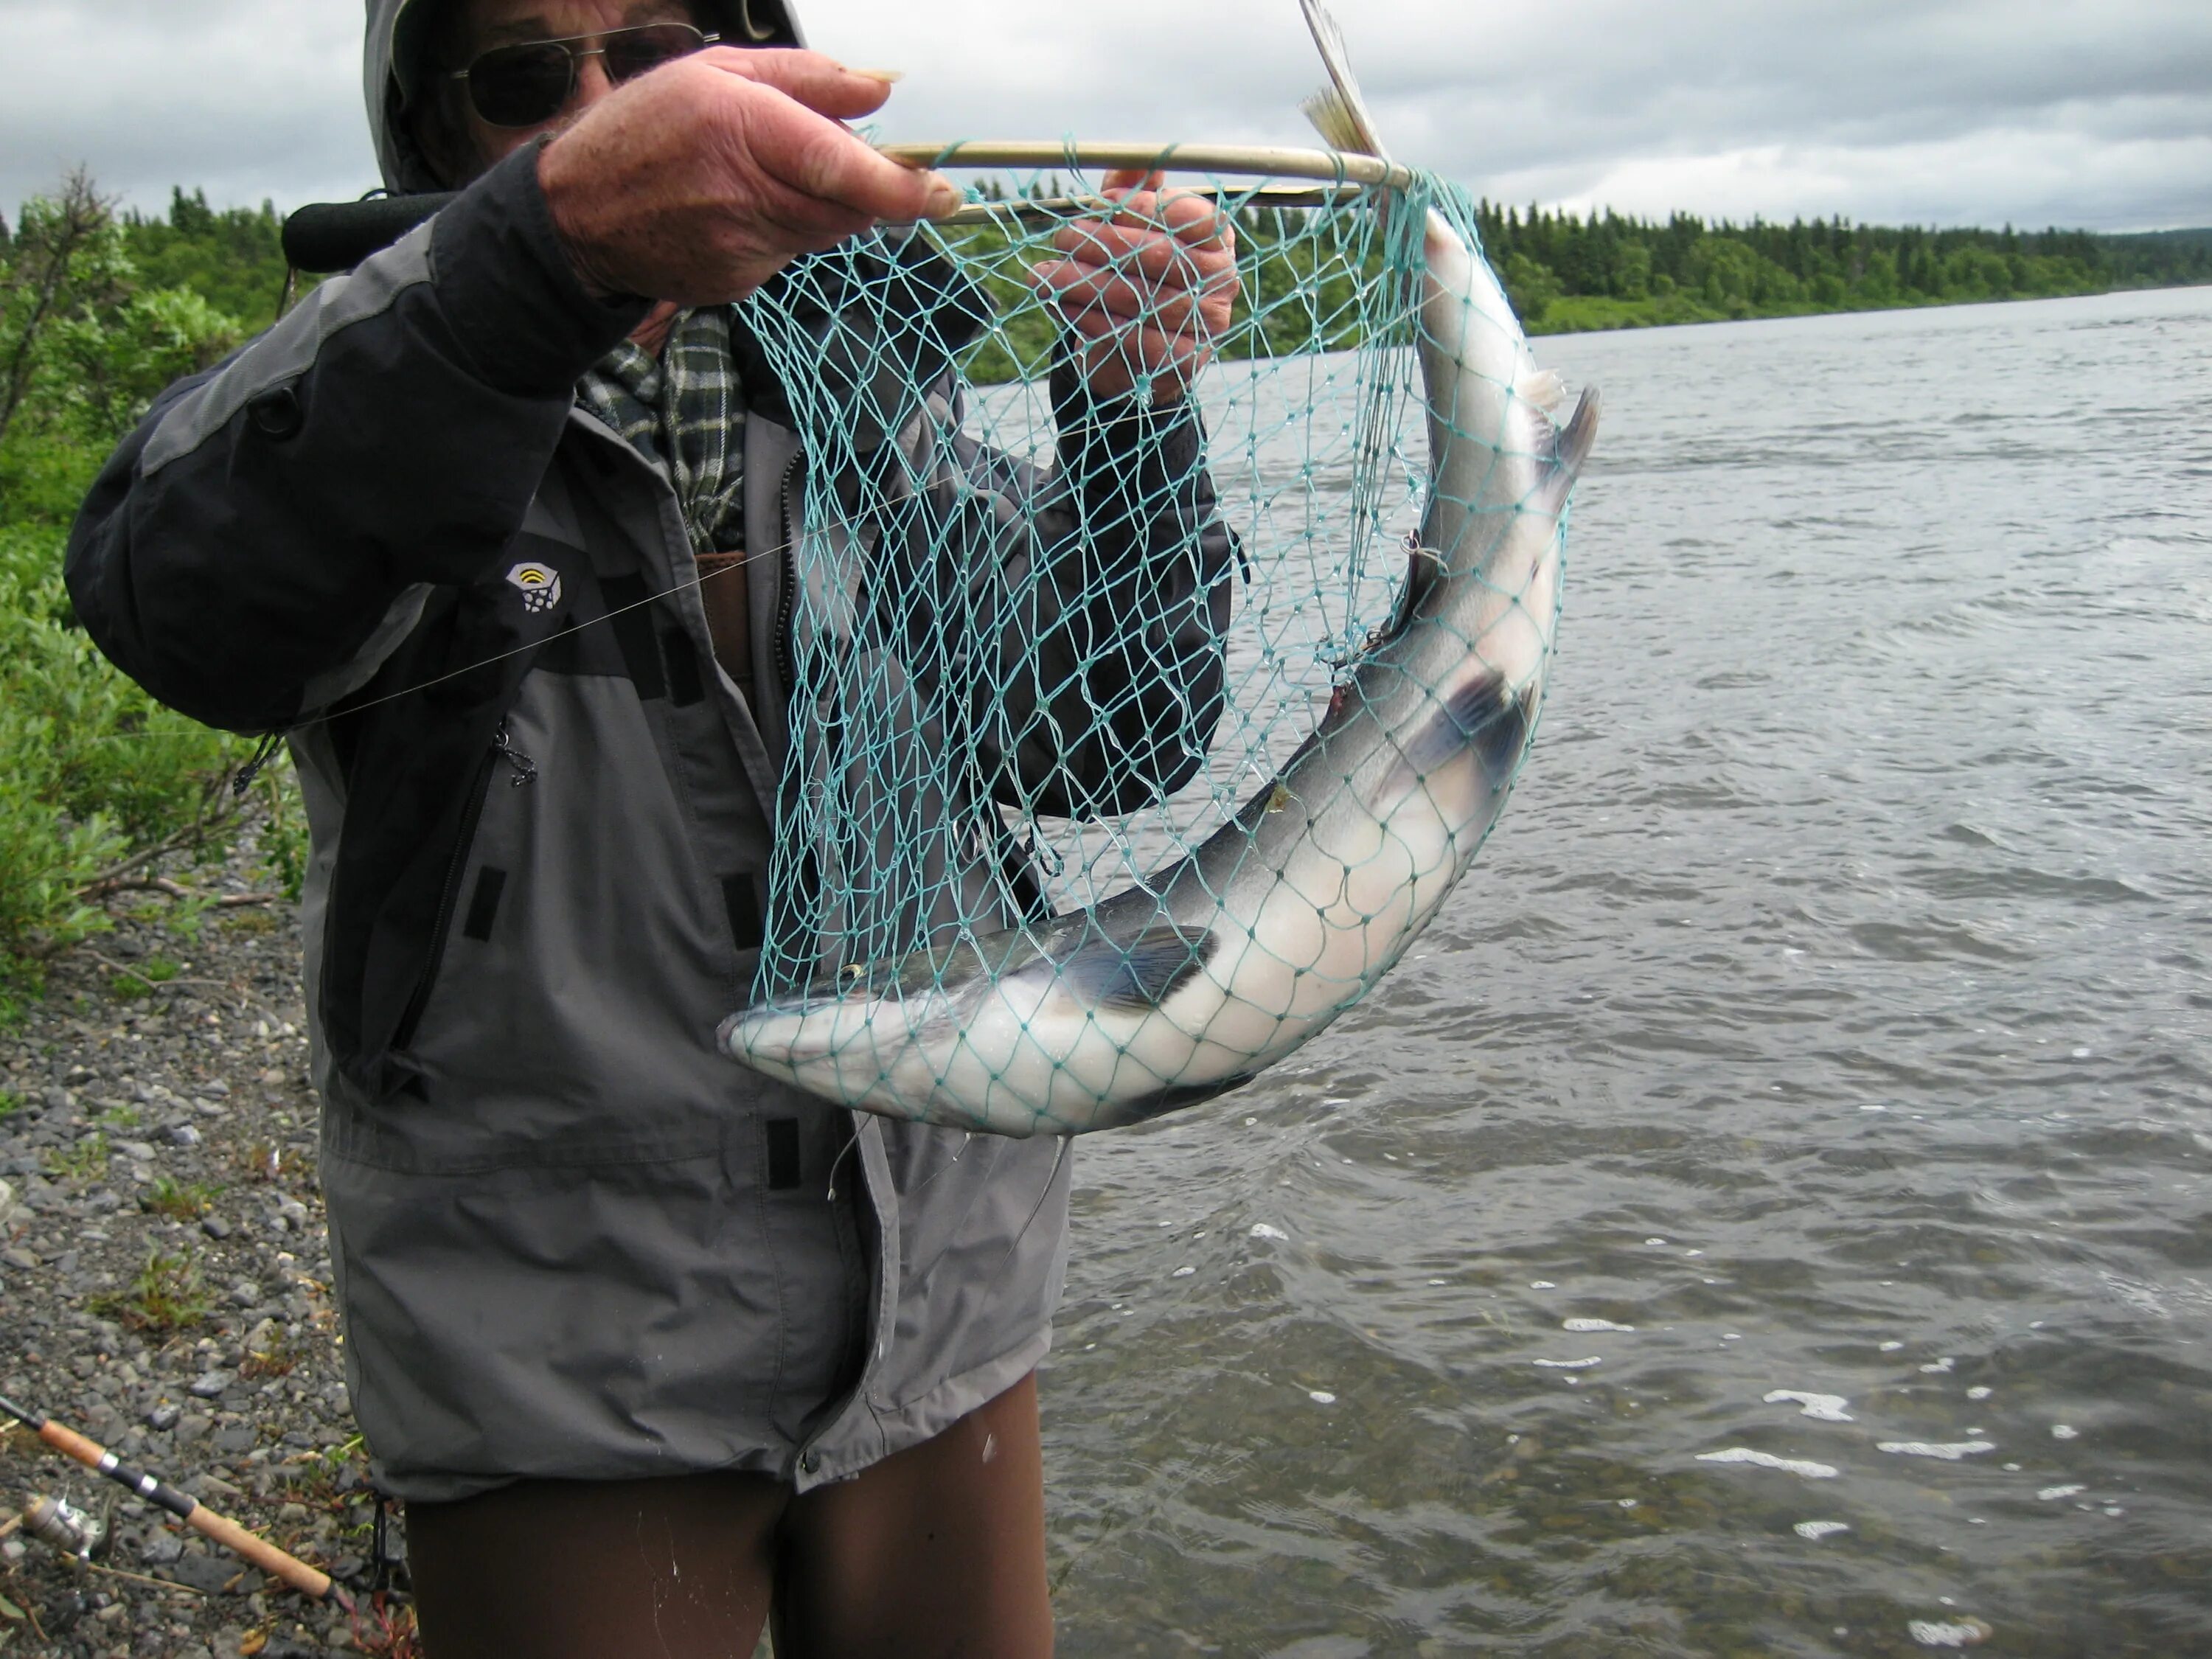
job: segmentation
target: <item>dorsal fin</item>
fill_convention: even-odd
[[[1300,106],[1327,143],[1340,150],[1385,157],[1385,150],[1351,69],[1341,32],[1334,17],[1316,0],[1300,0],[1304,16],[1333,87],[1305,100]]]

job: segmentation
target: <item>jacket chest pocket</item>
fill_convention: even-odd
[[[489,941],[508,878],[507,870],[486,862],[475,865],[473,879],[467,878],[486,803],[495,787],[526,788],[538,781],[537,763],[515,744],[509,720],[502,718],[469,787],[456,839],[448,860],[420,975],[394,1030],[391,1047],[402,1051],[411,1046],[444,963],[450,938],[457,923],[465,937],[479,941]],[[461,904],[465,889],[468,896],[465,909]]]

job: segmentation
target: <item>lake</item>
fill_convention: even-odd
[[[2183,1654],[2212,1644],[2212,289],[1538,340],[1539,359],[1605,392],[1606,424],[1574,508],[1562,646],[1538,743],[1504,822],[1443,915],[1373,999],[1255,1085],[1180,1117],[1079,1145],[1074,1258],[1043,1392],[1060,1651],[1069,1656],[1632,1655]]]

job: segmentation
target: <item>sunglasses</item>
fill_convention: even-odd
[[[720,36],[684,23],[659,23],[576,36],[499,46],[481,53],[464,69],[449,72],[449,78],[465,82],[472,109],[489,125],[514,128],[534,126],[553,119],[574,96],[581,59],[599,57],[610,82],[620,84],[720,40]]]

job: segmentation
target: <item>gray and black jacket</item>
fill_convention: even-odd
[[[602,1479],[738,1468],[817,1485],[928,1437],[1018,1380],[1043,1354],[1065,1264],[1068,1170],[1063,1142],[997,1140],[837,1111],[742,1070],[714,1050],[716,1024],[749,995],[784,752],[788,561],[750,562],[754,684],[737,687],[713,656],[679,512],[664,472],[574,404],[574,384],[642,314],[586,296],[559,248],[526,149],[398,244],[332,282],[224,365],[169,390],[103,471],[71,538],[68,580],[81,617],[104,651],[161,700],[218,726],[289,732],[313,835],[304,909],[312,1034],[324,1103],[323,1173],[356,1410],[386,1486],[405,1498],[450,1499],[527,1475]],[[939,458],[925,487],[969,527],[947,541],[1038,599],[997,654],[1037,653],[1054,704],[971,793],[941,804],[997,830],[992,791],[1063,809],[1104,810],[1175,787],[1196,766],[1219,709],[1232,544],[1213,514],[1194,416],[1093,408],[1063,379],[1058,465],[1038,471],[957,437],[958,389],[943,377],[892,442]],[[748,381],[746,543],[782,548],[804,451],[769,383]],[[1015,863],[972,871],[1010,917],[1029,899]],[[1061,603],[1052,574],[1062,559],[1088,598]]]

